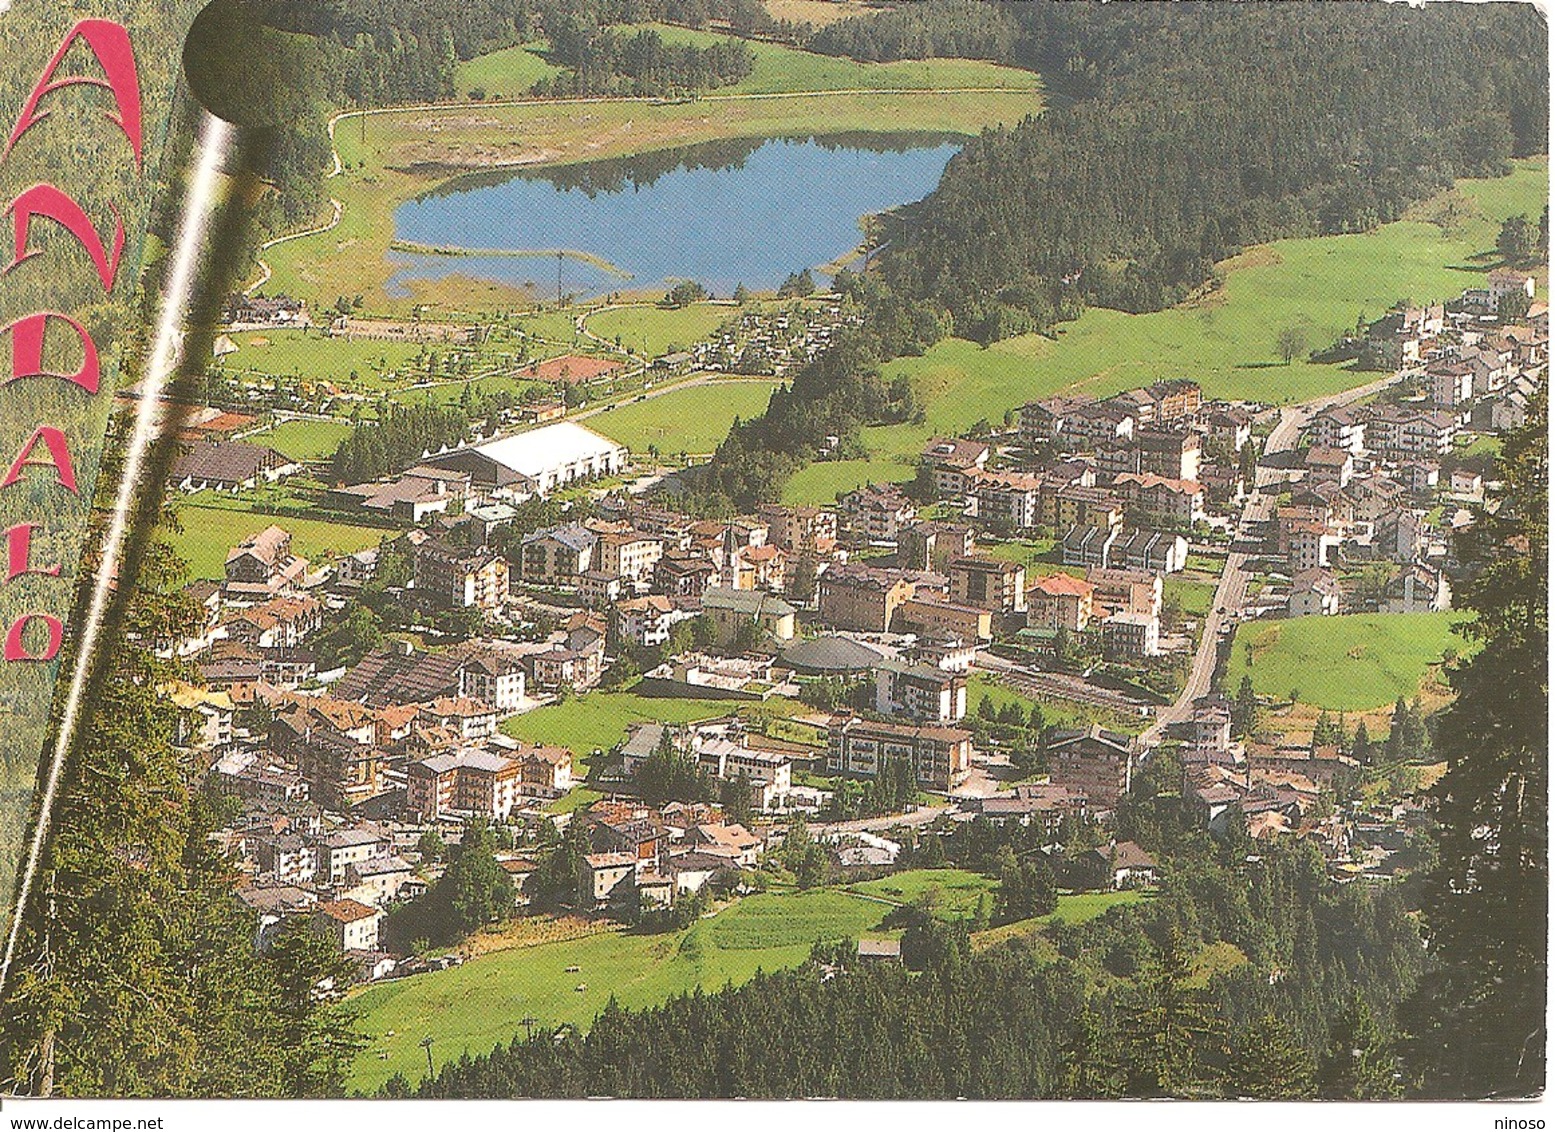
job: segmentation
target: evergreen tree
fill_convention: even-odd
[[[1314,1096],[1316,1067],[1312,1055],[1292,1036],[1290,1022],[1265,1014],[1252,1023],[1239,1028],[1232,1043],[1230,1083],[1232,1092],[1239,1097],[1269,1100],[1304,1100]]]
[[[1319,1061],[1316,1079],[1317,1096],[1331,1100],[1371,1100],[1395,1098],[1401,1093],[1397,1061],[1390,1042],[1362,997],[1356,994],[1349,1006],[1333,1023],[1326,1048]]]
[[[1427,939],[1435,963],[1407,1012],[1407,1062],[1428,1096],[1507,1096],[1535,1094],[1545,1086],[1548,885],[1548,463],[1545,394],[1532,401],[1527,426],[1506,438],[1499,497],[1482,509],[1462,548],[1467,560],[1484,564],[1477,576],[1458,587],[1457,603],[1474,614],[1466,629],[1482,646],[1448,676],[1457,697],[1441,716],[1437,742],[1449,768],[1436,787],[1438,864],[1427,879],[1423,912]]]

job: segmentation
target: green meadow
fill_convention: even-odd
[[[615,343],[642,357],[652,359],[690,346],[709,337],[723,324],[738,315],[739,309],[726,303],[695,303],[679,308],[667,308],[654,305],[609,306],[586,316],[584,325],[593,334]]]
[[[1267,623],[1251,622],[1238,626],[1224,684],[1233,691],[1247,675],[1257,693],[1285,701],[1295,689],[1297,701],[1320,709],[1353,711],[1373,709],[1416,694],[1427,677],[1438,672],[1445,651],[1467,652],[1470,645],[1453,630],[1464,615],[1448,612],[1408,614],[1357,614],[1332,617],[1312,616]]]
[[[293,551],[316,562],[343,556],[377,545],[391,532],[378,528],[352,525],[348,523],[286,516],[281,517],[220,506],[208,506],[196,501],[209,493],[180,498],[175,503],[176,513],[183,530],[171,538],[173,549],[187,563],[190,578],[222,579],[227,554],[237,543],[273,524],[281,526],[293,534]]]
[[[550,63],[546,57],[548,45],[541,40],[492,52],[458,64],[455,69],[455,89],[459,97],[472,96],[472,92],[481,90],[487,98],[514,98],[526,96],[536,82],[560,73],[563,69]]]
[[[722,380],[657,395],[640,402],[626,402],[607,412],[593,414],[585,424],[627,446],[640,456],[651,444],[664,456],[682,453],[695,455],[711,453],[727,434],[735,418],[749,419],[764,412],[776,383],[758,380]]]

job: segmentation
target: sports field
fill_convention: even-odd
[[[1466,615],[1449,612],[1408,614],[1358,614],[1333,617],[1310,616],[1268,623],[1244,623],[1237,629],[1224,685],[1233,693],[1245,675],[1250,676],[1256,693],[1285,701],[1295,689],[1298,702],[1320,709],[1355,711],[1383,707],[1400,697],[1413,698],[1428,676],[1439,675],[1444,650],[1468,651],[1468,644],[1452,630]]]
[[[521,1018],[533,1017],[543,1026],[565,1022],[586,1027],[612,995],[623,1007],[654,1005],[685,991],[747,981],[759,970],[770,971],[803,963],[814,942],[889,933],[872,931],[891,909],[840,891],[748,896],[685,931],[645,936],[617,930],[572,940],[492,953],[451,969],[372,986],[352,999],[361,1013],[358,1028],[372,1040],[356,1061],[347,1086],[354,1092],[373,1092],[396,1071],[417,1082],[426,1071],[422,1038],[431,1037],[433,1062],[441,1064],[466,1052],[484,1052],[522,1032]]]

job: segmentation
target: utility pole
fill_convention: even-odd
[[[562,279],[564,256],[563,251],[557,251],[557,307],[561,310],[562,302]]]
[[[530,1015],[527,1015],[520,1020],[520,1024],[524,1027],[526,1035],[526,1041],[532,1040],[534,1027],[540,1023],[538,1019]]]
[[[419,1044],[426,1054],[428,1067],[428,1076],[429,1078],[435,1075],[432,1056],[432,1052],[433,1038],[429,1035],[420,1040]]]

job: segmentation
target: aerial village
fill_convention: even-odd
[[[332,485],[309,521],[338,514],[382,529],[378,545],[314,562],[298,551],[294,518],[253,512],[251,530],[225,548],[222,576],[189,583],[200,627],[161,646],[198,676],[162,689],[184,713],[179,742],[197,752],[233,816],[222,833],[260,949],[287,917],[308,917],[356,961],[364,982],[460,961],[392,943],[384,920],[428,891],[472,820],[489,824],[521,911],[542,884],[574,915],[632,920],[762,888],[764,871],[793,866],[796,835],[840,875],[885,876],[960,827],[1019,829],[1071,891],[1151,887],[1166,866],[1112,828],[1118,807],[1168,754],[1205,829],[1318,842],[1335,883],[1363,883],[1408,868],[1422,782],[1401,774],[1380,791],[1357,788],[1384,735],[1364,746],[1344,720],[1293,712],[1297,695],[1252,690],[1250,630],[1355,612],[1402,616],[1450,610],[1474,508],[1494,492],[1475,453],[1521,421],[1547,369],[1548,314],[1530,276],[1504,269],[1445,305],[1402,305],[1334,346],[1376,370],[1372,384],[1297,406],[1210,402],[1187,374],[1099,399],[1076,395],[990,408],[1004,423],[929,441],[913,481],[865,484],[828,506],[764,505],[755,513],[713,521],[676,509],[675,468],[610,438],[609,408],[682,374],[802,362],[847,315],[823,302],[809,319],[738,318],[702,343],[633,365],[582,355],[534,363],[563,395],[506,409],[472,442],[423,450],[381,477]],[[196,406],[169,483],[188,498],[242,498],[310,470],[266,444],[252,417]],[[536,741],[525,721],[628,695],[633,705],[570,744]],[[289,299],[233,301],[228,330],[308,325],[313,314]],[[370,602],[406,628],[342,649]],[[472,331],[429,324],[378,331],[457,347]],[[577,847],[559,897],[550,858],[559,842]],[[580,424],[576,388],[608,389]],[[352,318],[318,316],[348,334]]]

